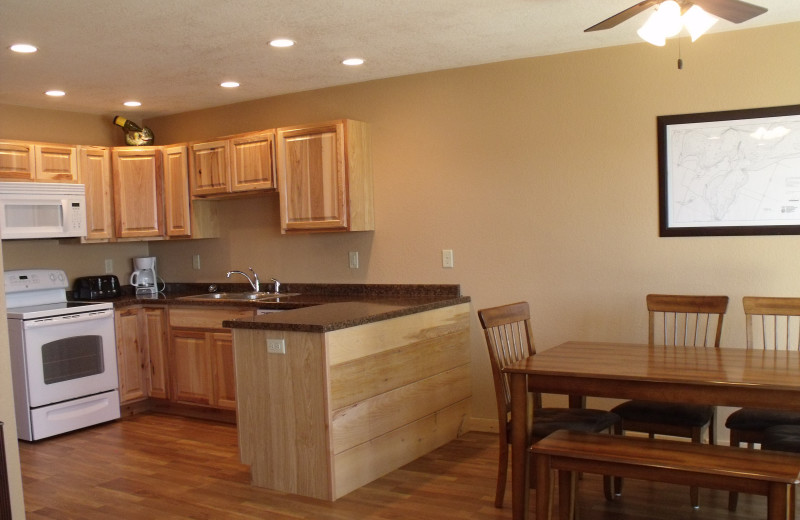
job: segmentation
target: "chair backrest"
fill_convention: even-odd
[[[746,343],[748,349],[757,348],[780,350],[800,350],[800,298],[762,297],[743,297],[743,304],[746,320]]]
[[[722,329],[723,318],[727,308],[728,296],[663,295],[659,294],[649,294],[646,298],[649,315],[649,328],[648,343],[653,345],[692,346],[710,346],[719,347]]]
[[[501,371],[504,367],[517,361],[535,354],[535,349],[530,322],[530,310],[527,302],[520,302],[511,304],[479,310],[478,315],[485,334],[491,365],[497,402],[499,418],[508,422],[508,415],[510,411],[510,390],[508,376]]]

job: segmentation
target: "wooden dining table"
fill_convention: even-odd
[[[587,396],[729,406],[741,406],[800,411],[800,353],[793,351],[756,350],[739,348],[687,347],[652,346],[637,344],[580,342],[572,341],[554,347],[510,365],[503,369],[510,377],[512,418],[527,417],[526,421],[512,420],[512,519],[517,520],[527,519],[529,508],[529,449],[531,441],[532,422],[535,418],[531,408],[530,392],[564,394],[572,396]]]

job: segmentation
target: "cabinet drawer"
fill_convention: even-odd
[[[170,307],[169,312],[169,322],[171,327],[203,329],[223,329],[222,322],[226,320],[252,317],[256,314],[254,309],[235,309],[231,308],[223,309],[212,309],[196,307]]]

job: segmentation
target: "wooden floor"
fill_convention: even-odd
[[[400,520],[510,519],[510,493],[506,498],[506,509],[493,508],[497,450],[497,435],[473,432],[332,503],[250,487],[248,467],[239,464],[235,426],[162,415],[146,414],[33,443],[20,442],[27,519],[109,519],[144,520],[229,519]],[[687,487],[627,480],[624,497],[612,503],[603,500],[600,477],[587,474],[580,483],[580,520],[605,520],[756,519],[765,517],[766,500],[762,497],[741,496],[738,513],[727,512],[727,492],[701,489],[701,507],[697,512],[690,509]]]

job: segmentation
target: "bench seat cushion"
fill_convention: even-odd
[[[763,449],[775,451],[783,451],[800,453],[800,425],[781,425],[771,427],[765,430],[764,439],[762,445]]]
[[[773,426],[786,425],[800,425],[800,413],[794,412],[776,410],[752,408],[742,408],[732,413],[726,421],[725,426],[730,429],[744,430],[749,431],[762,431]]]
[[[601,410],[574,408],[541,408],[534,412],[533,438],[541,439],[558,430],[581,431],[591,433],[599,433],[609,428],[620,421],[619,416],[613,413]]]
[[[657,402],[637,400],[632,400],[621,404],[611,410],[624,420],[692,427],[701,427],[709,422],[713,415],[713,406]]]

